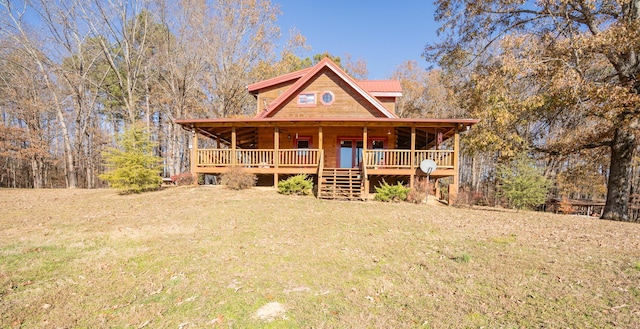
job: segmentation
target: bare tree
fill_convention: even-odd
[[[96,170],[101,141],[99,129],[96,129],[96,110],[99,95],[98,91],[103,85],[109,71],[102,56],[102,52],[97,38],[91,38],[91,30],[81,27],[85,25],[78,10],[82,2],[77,0],[67,0],[53,1],[37,0],[32,3],[42,25],[48,31],[47,38],[49,51],[57,58],[55,69],[66,100],[65,107],[73,109],[68,117],[72,133],[73,147],[76,171],[78,175],[83,174],[85,186],[91,188],[95,186],[97,177]]]
[[[275,41],[279,36],[279,29],[275,24],[276,17],[280,12],[278,7],[267,0],[215,0],[208,6],[206,2],[196,1],[183,1],[184,5],[192,6],[197,12],[199,25],[190,27],[197,31],[198,40],[207,71],[201,78],[202,85],[211,107],[211,114],[218,117],[224,117],[252,113],[254,109],[252,105],[253,99],[246,91],[246,86],[251,83],[250,78],[250,72],[263,60],[272,58]]]
[[[139,103],[144,81],[144,71],[149,51],[148,33],[151,26],[151,15],[145,11],[148,4],[145,0],[117,0],[111,1],[91,0],[81,2],[80,9],[84,21],[89,27],[92,34],[99,43],[104,57],[111,70],[114,87],[103,89],[109,96],[117,101],[124,111],[124,115],[128,123],[135,123],[140,117]]]
[[[35,37],[29,32],[24,16],[28,8],[26,2],[19,8],[14,6],[14,2],[8,0],[4,0],[1,4],[3,13],[2,14],[0,33],[5,37],[13,41],[15,44],[20,46],[24,53],[34,64],[42,78],[47,91],[52,100],[52,105],[56,113],[57,122],[61,131],[64,146],[66,178],[68,187],[73,188],[77,187],[77,181],[72,144],[65,116],[65,110],[59,92],[54,74],[56,66],[54,62],[46,56],[35,41]]]

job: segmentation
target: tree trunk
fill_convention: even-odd
[[[601,219],[606,219],[620,221],[629,221],[629,210],[631,179],[631,173],[633,156],[636,146],[637,138],[631,125],[621,125],[615,132],[611,147],[611,161],[610,170],[607,187],[607,199]]]

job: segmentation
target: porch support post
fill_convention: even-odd
[[[323,172],[324,168],[323,143],[323,127],[319,125],[318,130],[318,155],[317,159],[318,163],[317,182],[317,197],[319,198],[322,190]]]
[[[364,168],[367,164],[367,159],[368,137],[368,129],[366,125],[363,128],[363,153],[362,158],[363,174],[367,172],[366,168]],[[364,175],[364,177],[362,177],[364,183],[363,185],[362,198],[366,200],[368,197],[368,195],[370,183],[368,175]]]
[[[454,144],[453,165],[454,169],[453,182],[449,188],[449,199],[448,201],[449,205],[453,205],[455,202],[458,194],[459,182],[459,154],[460,150],[459,139],[459,130],[457,125],[454,131]]]
[[[273,178],[274,180],[274,187],[277,188],[278,184],[278,180],[279,178],[277,170],[279,166],[279,138],[280,140],[279,133],[279,127],[275,126],[277,127],[274,127],[274,156],[273,160],[274,164],[274,169],[275,169]]]
[[[194,186],[198,184],[197,173],[196,174],[197,165],[199,161],[198,156],[198,135],[195,129],[196,128],[192,128],[191,154],[191,173],[194,178],[193,182]]]
[[[410,158],[410,188],[413,188],[414,184],[415,174],[416,169],[415,164],[415,154],[416,134],[416,130],[415,126],[411,126],[411,137]]]
[[[234,126],[232,126],[231,137],[231,161],[232,167],[236,167],[235,166],[237,162],[237,158],[236,147],[237,149],[236,140],[236,127]]]
[[[322,152],[323,148],[323,130],[322,126],[319,126],[318,129],[318,146],[319,152]]]
[[[362,153],[363,151],[362,164],[363,166],[366,165],[365,157],[367,150],[367,146],[368,132],[366,124],[363,128],[363,146]]]

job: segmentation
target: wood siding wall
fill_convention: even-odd
[[[332,71],[325,67],[316,77],[312,79],[298,92],[285,102],[284,106],[271,116],[279,118],[362,118],[385,117],[382,114]],[[302,106],[298,105],[298,93],[316,93],[316,106]],[[320,99],[323,92],[328,91],[333,92],[335,99],[331,105],[323,105]],[[277,91],[272,89],[269,93],[275,92],[277,98]],[[265,94],[265,99],[270,97]],[[259,97],[262,97],[262,92]]]
[[[395,114],[396,106],[396,98],[394,97],[377,97],[378,100],[386,109]]]
[[[257,110],[256,115],[259,115],[262,111],[266,109],[267,105],[271,104],[275,99],[287,90],[290,86],[294,84],[295,81],[291,81],[284,83],[260,90],[257,99]]]
[[[318,144],[318,127],[285,127],[287,128],[280,128],[279,149],[291,149],[296,148],[296,133],[299,138],[310,137],[310,148],[320,148],[324,149],[325,160],[324,163],[325,167],[335,167],[338,165],[339,139],[345,138],[351,138],[355,140],[362,139],[363,133],[363,128],[359,127],[323,127],[323,144],[321,148]],[[374,140],[385,139],[385,149],[395,149],[396,142],[393,128],[376,127],[374,128],[368,127],[368,141]],[[274,128],[258,128],[258,135],[257,148],[262,149],[273,149],[274,145]],[[369,143],[367,148],[370,148]]]

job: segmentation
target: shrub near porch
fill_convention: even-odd
[[[313,188],[313,182],[307,175],[301,174],[299,175],[292,176],[282,181],[278,182],[278,192],[282,194],[288,195],[292,194],[301,195],[311,195]]]

